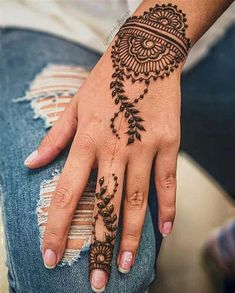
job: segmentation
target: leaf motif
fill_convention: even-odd
[[[128,145],[134,142],[134,137],[132,136],[131,135],[128,139],[127,145]]]
[[[102,198],[102,194],[98,193],[95,194],[95,195],[97,199],[101,199]]]
[[[113,204],[109,206],[108,205],[107,210],[108,210],[110,214],[114,211],[114,207]]]
[[[104,219],[104,222],[105,226],[112,224],[112,222],[110,218],[106,219]]]
[[[141,124],[137,123],[136,122],[136,127],[141,130],[143,131],[147,131],[145,129]]]
[[[133,129],[131,129],[126,132],[127,133],[130,135],[133,135],[135,132],[135,130]]]
[[[133,114],[138,114],[140,112],[136,109],[130,109],[130,112]]]
[[[109,195],[107,196],[103,199],[103,200],[106,205],[110,202],[111,198]]]
[[[116,90],[112,91],[112,96],[113,98],[116,94],[116,91],[114,91]]]
[[[123,86],[122,82],[118,81],[117,80],[117,84],[120,88],[121,87]]]
[[[111,90],[114,86],[115,88],[116,83],[117,82],[113,81],[110,83],[110,88]]]
[[[122,100],[127,100],[129,99],[125,96],[122,96]]]
[[[143,122],[144,121],[140,116],[136,116],[135,119],[137,122]]]
[[[120,109],[121,112],[125,109],[123,105],[122,106],[121,104]]]
[[[141,141],[141,136],[139,132],[136,132],[135,134],[137,139]]]
[[[112,222],[114,223],[117,219],[117,215],[115,214],[112,218]]]
[[[101,195],[105,194],[105,193],[107,190],[107,186],[105,186],[101,188],[100,193]]]
[[[107,224],[106,227],[108,231],[112,232],[113,230],[113,226],[111,224]]]
[[[117,225],[113,225],[112,228],[111,228],[113,232],[116,231],[117,227]]]
[[[106,233],[105,234],[105,238],[107,242],[111,242],[112,240],[112,238],[110,234]]]
[[[135,124],[131,124],[127,127],[131,129],[135,128]]]
[[[125,118],[128,118],[130,115],[128,112],[125,112]]]
[[[102,202],[99,202],[97,205],[98,208],[101,209],[105,208],[106,205]]]
[[[121,88],[116,88],[116,91],[119,93],[124,93],[124,90]]]
[[[101,212],[102,217],[109,217],[110,215],[110,214],[107,210],[107,209],[103,210]]]
[[[104,182],[104,176],[100,178],[99,181],[99,185],[102,186]]]

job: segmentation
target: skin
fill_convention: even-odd
[[[48,219],[43,241],[43,256],[48,248],[55,253],[54,263],[45,263],[48,267],[53,267],[59,262],[63,255],[67,239],[67,234],[73,214],[87,181],[92,168],[98,168],[98,179],[104,176],[109,183],[107,188],[112,189],[112,173],[117,174],[119,185],[113,201],[115,208],[115,214],[119,215],[124,175],[126,171],[126,184],[123,219],[123,229],[117,262],[118,266],[124,252],[131,253],[130,266],[134,263],[139,244],[146,211],[151,166],[154,161],[155,175],[155,183],[158,196],[159,208],[158,215],[160,232],[165,236],[171,232],[175,216],[176,186],[176,172],[177,158],[180,142],[180,80],[183,64],[166,79],[150,83],[148,93],[142,102],[137,105],[144,120],[144,126],[147,131],[141,133],[142,139],[129,146],[126,145],[126,124],[120,119],[119,124],[120,140],[115,137],[109,127],[110,119],[117,109],[111,97],[110,86],[113,69],[110,56],[111,50],[110,46],[93,70],[84,84],[61,117],[46,135],[37,149],[38,153],[34,159],[26,163],[27,167],[32,169],[47,165],[56,158],[65,147],[71,144],[70,152],[51,202]],[[178,1],[172,2],[186,13],[189,25],[186,35],[193,45],[229,5],[232,1],[213,0],[191,1]],[[135,15],[140,15],[145,11],[157,4],[169,3],[164,1],[143,1],[142,5],[136,10]],[[128,96],[132,99],[139,95],[143,86],[139,84],[134,86],[130,83],[126,83],[125,87],[128,92]],[[108,277],[104,272],[97,271],[96,275],[99,281],[96,282],[96,289],[100,289],[106,284]],[[98,220],[95,227],[97,238],[102,241],[105,229],[103,222]],[[90,276],[92,284],[94,276]]]

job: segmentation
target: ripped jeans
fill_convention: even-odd
[[[6,243],[8,276],[10,292],[59,292],[80,292],[87,293],[92,292],[88,275],[88,253],[91,237],[91,227],[96,177],[96,171],[92,172],[88,184],[78,205],[71,224],[66,249],[61,263],[54,270],[49,270],[44,267],[40,248],[47,219],[47,212],[51,198],[67,156],[68,150],[64,151],[53,163],[37,170],[29,170],[23,166],[23,162],[27,155],[38,146],[46,131],[59,117],[92,68],[100,57],[97,53],[71,42],[42,33],[8,28],[0,30],[0,71],[1,75],[0,86],[0,175],[1,201]],[[105,292],[112,293],[117,293],[145,292],[155,277],[155,261],[158,254],[161,242],[161,236],[157,229],[157,207],[153,176],[152,171],[149,195],[149,206],[147,213],[141,241],[136,262],[130,273],[126,275],[119,273],[116,266],[116,256],[121,230],[121,223],[116,241],[110,281]]]

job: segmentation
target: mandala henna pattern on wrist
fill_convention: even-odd
[[[109,277],[110,273],[113,253],[114,245],[114,241],[116,237],[117,225],[117,216],[114,212],[114,206],[111,202],[114,196],[117,191],[118,185],[118,178],[114,173],[112,175],[114,182],[114,186],[112,192],[110,193],[107,192],[107,185],[104,185],[104,177],[101,177],[98,182],[100,187],[99,192],[95,194],[97,201],[98,199],[97,208],[98,208],[97,213],[94,217],[93,230],[93,235],[94,241],[90,248],[89,261],[89,270],[90,272],[95,269],[100,269],[105,271]],[[96,235],[95,228],[98,217],[102,218],[104,225],[106,229],[105,236],[105,240],[101,241],[96,239]]]
[[[115,125],[116,119],[123,112],[128,124],[128,131],[127,129],[128,139],[127,144],[132,144],[136,139],[141,140],[141,131],[145,131],[143,124],[144,120],[141,116],[136,104],[147,94],[149,85],[152,80],[163,79],[171,74],[186,57],[190,46],[190,40],[184,35],[187,28],[186,20],[186,15],[174,5],[170,4],[157,5],[148,11],[144,12],[143,16],[133,16],[128,18],[118,33],[111,52],[112,63],[114,70],[110,87],[115,104],[119,106],[119,110],[115,112],[111,120],[110,127],[117,138],[121,138]],[[128,97],[125,90],[125,82],[129,79],[132,83],[139,82],[144,82],[145,87],[142,93],[132,101]]]

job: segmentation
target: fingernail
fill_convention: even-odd
[[[93,291],[99,293],[103,292],[105,289],[107,278],[107,276],[105,272],[99,269],[94,269],[91,274],[91,286]]]
[[[33,151],[29,156],[28,156],[24,162],[24,163],[26,166],[30,164],[36,157],[38,154],[38,150]]]
[[[119,263],[119,267],[118,268],[121,273],[128,273],[130,271],[132,263],[133,256],[132,252],[130,252],[126,251],[122,253],[120,259]]]
[[[168,236],[171,232],[172,228],[172,222],[168,221],[167,223],[166,221],[163,225],[162,233],[163,237],[164,237]]]
[[[55,268],[56,264],[56,254],[50,249],[46,249],[45,253],[44,254],[44,264],[46,268],[51,269]]]

